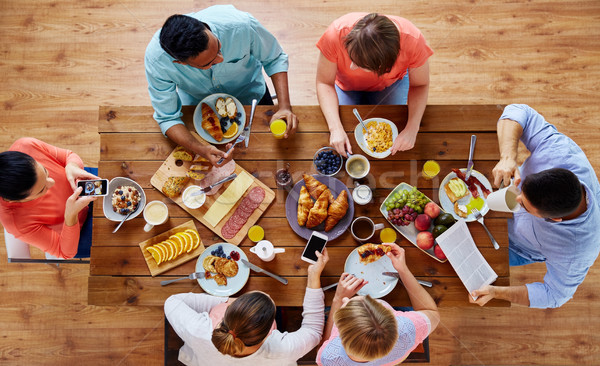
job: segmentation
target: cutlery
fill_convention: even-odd
[[[496,240],[495,240],[493,236],[484,223],[484,220],[482,215],[477,208],[473,208],[471,211],[475,218],[484,228],[488,235],[495,249],[498,250],[500,247]]]
[[[238,176],[235,172],[227,177],[222,179],[211,185],[207,187],[201,189],[200,191],[190,194],[190,196],[198,196],[210,191],[210,190],[219,185],[234,179]]]
[[[205,276],[205,272],[195,272],[186,277],[176,278],[178,279],[167,280],[161,281],[161,285],[164,286],[174,282],[187,279],[194,280],[199,279],[197,278],[202,278]]]
[[[337,282],[332,284],[331,284],[322,288],[323,291],[325,291],[335,287],[339,284]]]
[[[431,282],[417,279],[417,282],[423,286],[430,287],[434,286],[433,285]],[[401,278],[397,272],[384,272],[381,274],[388,276],[395,277],[399,279]]]
[[[123,219],[113,231],[112,233],[116,233],[125,221],[132,215],[134,211],[130,211]]]
[[[245,137],[244,134],[245,136],[246,131],[245,131],[237,137],[231,146],[226,152],[226,154],[230,152],[234,147],[234,146],[243,141],[244,141]],[[222,158],[216,162],[219,165],[226,159]]]
[[[267,271],[255,265],[244,259],[241,259],[242,262],[252,270],[258,273],[263,273],[269,276],[286,285],[288,284],[288,280],[284,278]]]
[[[363,128],[365,131],[363,135],[364,135],[366,139],[366,137],[368,134],[368,130],[366,126],[363,121],[363,120],[360,115],[356,108],[354,108],[353,111],[354,114],[358,120],[361,124]]]
[[[473,154],[475,146],[476,140],[476,135],[472,135],[471,138],[470,147],[469,158],[466,172],[465,176],[465,180],[468,180],[471,174],[474,163],[473,162]]]
[[[249,139],[250,131],[254,116],[255,110],[257,103],[257,101],[258,100],[254,99],[252,100],[250,116],[248,125],[244,128],[245,142],[245,147],[247,148],[249,144]]]

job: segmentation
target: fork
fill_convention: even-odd
[[[233,149],[235,145],[245,140],[245,137],[243,133],[237,137],[231,146],[226,152],[227,155],[232,149]],[[224,160],[224,158],[221,158],[218,162],[217,160],[217,165],[220,165]]]
[[[174,282],[187,279],[194,280],[195,280],[201,277],[204,277],[205,273],[206,272],[195,272],[186,277],[179,278],[170,280],[161,281],[161,285],[164,286]]]
[[[471,211],[475,218],[484,228],[488,235],[495,249],[497,250],[501,247],[499,245],[493,236],[484,223],[484,219],[482,215],[477,208],[473,208]]]

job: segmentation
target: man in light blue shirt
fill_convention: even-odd
[[[485,286],[471,295],[480,297],[475,302],[482,306],[493,297],[536,308],[557,308],[570,300],[600,253],[600,185],[593,169],[585,154],[574,141],[560,133],[537,112],[527,105],[508,105],[498,123],[498,137],[501,157],[493,172],[496,187],[502,182],[508,186],[512,177],[516,185],[520,184],[521,192],[516,198],[522,207],[509,222],[509,253],[511,266],[545,261],[547,269],[544,281],[518,286]],[[516,166],[518,140],[523,142],[531,154],[521,167]]]
[[[233,95],[244,105],[250,105],[253,99],[260,100],[259,104],[273,104],[262,74],[263,68],[273,81],[278,100],[278,111],[272,116],[272,120],[282,118],[287,122],[286,138],[292,135],[297,127],[297,119],[291,110],[287,78],[288,58],[275,38],[250,14],[237,10],[231,5],[217,5],[189,15],[172,15],[165,23],[162,29],[156,32],[146,50],[145,67],[151,101],[155,111],[154,116],[164,134],[176,143],[208,159],[214,165],[222,157],[230,161],[230,156],[212,146],[201,145],[186,128],[181,119],[181,105],[195,105],[206,96],[216,93],[225,93]]]

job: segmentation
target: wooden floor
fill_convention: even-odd
[[[314,85],[317,51],[314,44],[331,20],[349,11],[375,11],[407,17],[421,29],[435,53],[430,60],[431,76],[429,104],[491,104],[525,103],[534,107],[582,146],[593,164],[600,171],[599,87],[600,77],[600,1],[520,0],[503,1],[465,0],[400,1],[390,0],[357,1],[277,0],[239,0],[235,6],[250,12],[276,35],[290,56],[291,99],[294,104],[317,104]],[[4,151],[17,137],[32,136],[77,151],[88,165],[95,166],[100,156],[96,122],[98,105],[149,105],[143,66],[144,50],[151,36],[169,14],[190,12],[222,1],[4,0],[0,1],[0,148]],[[88,265],[7,265],[4,245],[0,250],[0,330],[0,364],[5,365],[162,365],[163,315],[161,308],[90,306],[86,305]],[[570,303],[556,310],[470,308],[441,310],[442,323],[431,337],[431,365],[600,365],[600,295],[600,267],[596,263]],[[546,271],[543,264],[511,269],[513,284],[541,279]]]

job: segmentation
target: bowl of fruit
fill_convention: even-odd
[[[342,165],[342,158],[339,154],[334,148],[330,147],[323,147],[318,150],[314,155],[313,162],[318,173],[328,176],[333,176],[337,174],[341,169]]]

